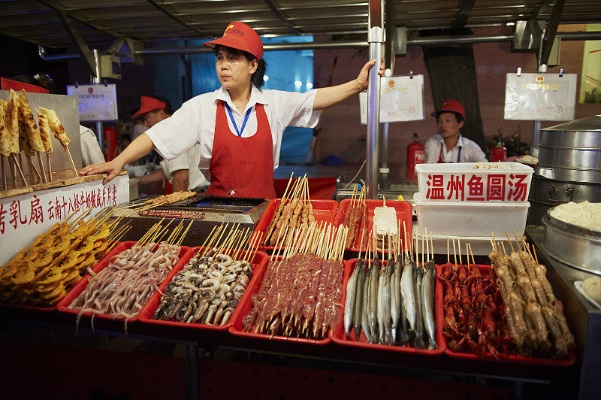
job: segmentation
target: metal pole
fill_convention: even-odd
[[[95,64],[95,75],[92,79],[92,84],[100,84],[101,75],[100,66],[100,57],[99,53],[97,49],[93,49],[94,60]],[[96,124],[96,128],[97,132],[96,133],[98,142],[101,149],[104,155],[104,145],[103,147],[104,140],[103,123],[99,120]]]
[[[388,155],[389,133],[389,123],[382,123],[382,132],[381,155],[381,163],[379,171],[379,175],[380,189],[385,190],[389,190],[390,188],[389,176]]]
[[[530,151],[530,155],[534,157],[538,157],[539,148],[538,148],[540,140],[540,132],[542,124],[540,120],[534,120],[533,130],[532,143]],[[538,73],[547,73],[547,64],[540,64],[538,68]],[[540,62],[540,56],[539,59]]]
[[[369,24],[368,41],[370,49],[370,59],[375,59],[376,61],[369,74],[369,83],[367,95],[368,99],[367,122],[366,161],[366,198],[376,199],[377,194],[378,166],[379,153],[378,148],[379,120],[380,108],[380,89],[381,83],[379,73],[382,56],[383,31],[382,27],[383,18],[384,0],[370,0],[369,5]]]

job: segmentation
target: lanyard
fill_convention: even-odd
[[[240,130],[238,128],[235,120],[230,107],[225,101],[225,105],[230,119],[235,129],[238,136],[239,137],[241,137],[246,125],[250,115],[252,108],[252,107],[249,108],[246,113],[243,120],[243,123]]]
[[[444,144],[442,142],[441,145],[439,156],[439,163],[445,162],[443,158],[443,148]],[[457,163],[460,163],[460,159],[462,148],[462,146],[458,146],[458,150]]]

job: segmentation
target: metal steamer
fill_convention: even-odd
[[[558,205],[569,202],[582,202],[586,200],[590,202],[601,202],[601,115],[596,115],[546,128],[541,130],[538,151],[538,165],[533,176],[529,198],[531,205],[527,224],[540,225],[548,210]]]

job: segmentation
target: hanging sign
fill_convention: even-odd
[[[381,78],[380,109],[380,123],[405,121],[424,120],[423,93],[423,88],[424,82],[423,75],[413,75],[407,76],[387,77]],[[367,124],[367,105],[368,101],[366,91],[360,94],[361,124]]]
[[[557,121],[566,121],[573,120],[575,115],[576,87],[577,79],[575,74],[520,73],[516,74],[507,74],[504,113],[504,118],[508,120]]]
[[[78,106],[80,121],[118,121],[116,89],[116,84],[99,84],[97,85],[87,85],[67,86],[67,94],[71,96],[76,96],[78,101]]]

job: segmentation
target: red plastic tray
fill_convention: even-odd
[[[313,208],[313,211],[316,222],[333,223],[337,213],[338,203],[334,200],[310,200]],[[276,210],[281,201],[280,197],[279,198],[271,199],[255,229],[255,233],[262,233],[263,237],[267,232],[269,226],[273,219]],[[267,246],[261,245],[260,250],[273,250],[274,246]]]
[[[13,308],[21,309],[25,310],[46,311],[56,311],[60,301],[53,306],[48,307],[31,305],[14,303],[0,302],[0,307]],[[124,243],[120,242],[112,248],[110,252],[105,255],[92,269],[94,272],[97,267],[102,264],[103,260],[108,260],[108,258],[115,254],[117,254],[124,250]],[[71,291],[73,291],[77,285],[76,283],[67,293],[63,298],[63,299],[67,297]],[[81,278],[80,282],[87,277],[87,273]]]
[[[436,279],[435,288],[435,309],[436,331],[436,340],[438,348],[433,350],[412,348],[410,345],[399,346],[380,344],[367,343],[365,336],[361,334],[359,342],[352,328],[350,337],[347,337],[344,330],[344,322],[343,318],[330,334],[332,341],[339,345],[368,349],[398,352],[424,355],[429,356],[438,356],[444,353],[446,346],[446,342],[439,327],[443,325],[442,302],[442,285]],[[352,259],[345,262],[345,269],[343,285],[342,303],[344,306],[346,299],[346,285],[357,263],[357,259]]]
[[[253,268],[253,273],[245,291],[238,304],[227,323],[223,325],[213,325],[198,323],[189,323],[174,321],[158,320],[153,318],[154,313],[161,303],[163,295],[153,296],[140,312],[138,317],[140,322],[168,326],[186,327],[198,329],[217,330],[226,330],[232,325],[234,320],[238,316],[241,305],[245,300],[248,295],[249,289],[259,277],[263,275],[263,271],[267,264],[269,259],[266,253],[260,251],[256,253],[252,262]],[[165,283],[165,287],[172,281],[176,274],[184,268],[187,262],[178,265]],[[194,247],[192,250],[192,256],[198,252],[201,247]]]
[[[90,276],[86,275],[83,279],[79,281],[63,299],[58,303],[57,307],[58,311],[71,314],[79,315],[82,310],[69,308],[69,305],[84,291],[87,286]],[[132,247],[137,241],[126,241],[119,244],[92,269],[96,274],[108,266],[111,259],[123,251]],[[185,246],[181,246],[179,260],[165,279],[159,286],[159,290],[163,292],[167,282],[171,280],[177,268],[187,262],[192,255],[192,248]],[[114,320],[120,318],[115,318],[111,315],[107,314],[94,314],[94,318],[98,318]],[[149,300],[150,301],[155,297],[161,295],[156,291],[152,295]],[[137,321],[138,315],[128,320],[129,323]],[[86,312],[80,315],[88,317],[92,316],[91,312]]]
[[[391,207],[397,210],[397,218],[401,224],[400,238],[404,241],[405,237],[403,231],[403,223],[404,221],[408,240],[411,241],[412,227],[412,206],[410,202],[403,201],[387,200],[385,206]],[[384,204],[383,200],[374,200],[366,199],[367,221],[365,225],[364,242],[367,240],[369,232],[373,229],[374,208],[378,207],[382,207]],[[352,199],[342,199],[334,220],[335,227],[341,225],[344,221],[345,216],[351,204]],[[345,250],[357,252],[361,250],[361,229],[363,229],[363,222],[360,220],[360,229],[354,243]],[[365,250],[365,245],[362,249]]]
[[[450,350],[447,346],[447,338],[443,335],[441,335],[445,345],[445,354],[451,357],[463,359],[480,360],[496,362],[502,362],[535,365],[543,365],[565,367],[572,366],[576,360],[575,352],[571,351],[567,358],[560,360],[548,358],[520,356],[515,354],[500,354],[496,359],[490,352],[485,356],[469,352],[459,352]],[[491,272],[491,265],[477,265],[483,275],[489,275]],[[440,308],[439,312],[444,316],[443,304],[442,301],[435,304]],[[442,273],[443,266],[438,266],[438,273]]]
[[[253,285],[248,287],[245,293],[246,298],[238,305],[239,313],[228,330],[233,335],[265,340],[273,340],[287,342],[302,343],[316,345],[326,345],[332,341],[329,334],[325,338],[320,340],[304,338],[272,335],[263,334],[245,331],[242,325],[242,319],[252,308],[252,297],[258,290],[263,279],[265,273],[271,266],[271,260],[261,272],[257,276],[257,280],[253,282]]]

